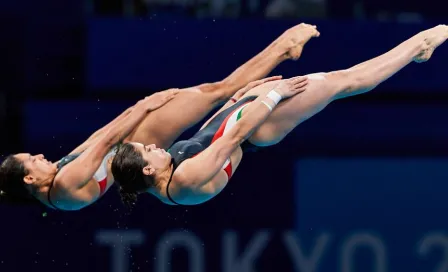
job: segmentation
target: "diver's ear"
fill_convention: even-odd
[[[24,180],[25,183],[29,185],[33,184],[36,180],[33,176],[29,175],[25,176],[23,180]]]
[[[149,165],[147,165],[147,166],[143,168],[143,174],[149,176],[154,174],[155,170],[154,168]]]

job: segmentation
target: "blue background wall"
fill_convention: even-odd
[[[89,23],[88,37],[87,80],[90,88],[102,90],[123,88],[132,89],[150,88],[155,89],[165,88],[168,82],[173,86],[190,86],[207,81],[214,81],[223,78],[239,65],[260,51],[288,28],[298,23],[297,21],[273,21],[259,20],[243,21],[216,19],[193,20],[183,19],[120,20],[114,19],[91,19]],[[322,36],[313,40],[306,46],[303,57],[297,63],[291,62],[279,67],[276,72],[286,77],[315,72],[330,71],[347,68],[385,52],[421,30],[432,27],[435,23],[413,24],[362,22],[355,23],[349,22],[306,20],[318,26]],[[422,68],[417,65],[410,66],[397,77],[391,78],[387,85],[398,92],[404,89],[408,92],[438,92],[447,85],[441,69],[448,54],[447,50],[441,49],[426,67]]]
[[[446,240],[445,232],[448,225],[445,214],[445,182],[448,177],[446,171],[447,159],[441,159],[418,157],[380,157],[376,158],[355,157],[351,158],[302,158],[296,165],[296,197],[297,217],[296,225],[302,238],[314,245],[318,237],[325,235],[331,237],[326,244],[326,249],[317,263],[321,265],[318,271],[328,271],[335,267],[344,271],[344,255],[351,249],[355,248],[351,264],[359,271],[375,271],[371,267],[386,267],[391,271],[444,271],[435,269],[446,260],[442,254]]]
[[[313,264],[319,264],[315,271],[386,271],[374,267],[370,247],[355,252],[356,270],[346,270],[343,257],[351,238],[356,247],[363,238],[384,245],[387,271],[433,271],[444,259],[448,221],[445,212],[447,150],[448,84],[445,67],[448,51],[447,46],[439,48],[430,62],[418,65],[413,64],[371,93],[337,102],[296,129],[282,144],[247,156],[232,181],[222,194],[206,204],[191,208],[167,207],[146,196],[131,214],[122,207],[114,190],[95,205],[79,212],[67,213],[50,212],[43,218],[40,210],[0,206],[2,242],[0,249],[0,271],[129,271],[120,260],[128,260],[133,271],[160,271],[171,266],[172,271],[187,271],[187,253],[181,249],[169,250],[174,259],[163,259],[163,245],[169,245],[176,237],[204,256],[196,264],[204,264],[204,271],[239,271],[230,261],[233,254],[244,260],[244,252],[254,251],[254,261],[250,261],[258,271],[309,271]],[[39,20],[35,17],[8,19],[12,26],[4,30],[8,42],[2,56],[12,59],[0,67],[10,73],[4,79],[8,115],[2,149],[5,153],[25,150],[34,153],[42,153],[53,161],[66,154],[90,134],[140,98],[163,88],[188,86],[221,79],[268,44],[296,21],[156,19],[90,19],[85,22],[75,16],[62,20],[43,7],[38,7],[47,20]],[[323,36],[311,42],[298,62],[285,62],[273,74],[288,76],[345,68],[384,52],[411,35],[436,23],[408,24],[346,21],[316,21]],[[317,262],[304,263],[320,242],[324,250]],[[427,256],[419,243],[434,233],[442,234],[431,240],[426,240]],[[121,251],[115,256],[112,249],[124,246],[130,257]],[[305,259],[301,259],[294,242],[300,243]],[[70,10],[78,15],[82,9],[74,4]],[[134,244],[129,249],[128,239],[134,239]],[[112,242],[108,234],[121,239]],[[234,247],[235,236],[240,244]],[[49,7],[56,4],[43,2]]]

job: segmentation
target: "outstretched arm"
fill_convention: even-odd
[[[114,146],[130,134],[134,129],[146,116],[149,112],[155,110],[174,98],[178,91],[167,91],[157,93],[139,102],[126,117],[116,122],[111,128],[98,138],[76,159],[60,171],[56,178],[59,185],[63,186],[68,190],[74,191],[79,190],[85,186],[91,181],[94,174],[99,167],[104,157],[110,150]]]
[[[280,80],[283,76],[275,76],[267,78],[251,82],[241,89],[236,92],[229,100],[226,104],[222,106],[221,110],[217,111],[206,123],[205,122],[201,129],[206,126],[208,125],[209,121],[214,119],[221,111],[229,107],[235,103],[242,97],[250,90],[258,86],[267,82],[272,81]]]
[[[298,93],[302,92],[306,89],[307,81],[307,77],[298,77],[291,79],[282,81],[275,90],[270,92],[266,97],[260,97],[252,103],[255,103],[249,107],[249,111],[243,113],[242,118],[237,122],[233,128],[197,156],[184,162],[176,171],[175,176],[176,180],[190,188],[198,188],[202,187],[210,182],[216,181],[213,179],[219,172],[226,161],[240,144],[252,134],[266,119],[282,98],[288,98]]]

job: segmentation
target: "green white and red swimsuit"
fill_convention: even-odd
[[[172,157],[172,162],[174,166],[173,173],[178,166],[184,161],[197,155],[207,148],[218,139],[228,132],[236,123],[241,118],[243,109],[251,102],[257,98],[255,95],[243,98],[233,105],[218,114],[201,130],[196,133],[193,137],[188,140],[180,141],[174,144],[168,151]],[[229,179],[232,177],[232,167],[230,159],[228,157],[222,168],[226,173]],[[168,190],[171,180],[170,178],[167,188],[167,196],[174,204],[178,204],[170,196]]]

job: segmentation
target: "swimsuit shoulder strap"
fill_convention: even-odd
[[[169,187],[172,181],[173,176],[176,169],[177,168],[175,164],[173,158],[172,161],[173,169],[168,182],[166,188],[166,194],[169,200],[173,203],[177,205],[182,205],[180,204],[175,201],[174,201],[169,192]]]
[[[54,186],[56,175],[55,176],[52,180],[50,184],[50,186],[47,193],[47,200],[51,207],[55,209],[56,210],[61,210],[52,202],[51,197],[51,191]]]

